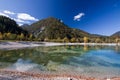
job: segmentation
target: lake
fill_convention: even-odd
[[[118,46],[86,46],[88,45],[80,46],[79,45],[73,46],[69,46],[65,45],[67,46],[62,46],[44,47],[26,48],[22,49],[8,50],[0,50],[0,69],[5,69],[21,71],[38,73],[42,72],[57,73],[65,73],[91,76],[94,77],[107,77],[120,76],[120,47]]]

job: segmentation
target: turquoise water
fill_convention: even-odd
[[[0,50],[0,69],[7,69],[21,71],[35,72],[38,73],[42,71],[49,72],[69,73],[74,74],[91,76],[98,77],[107,77],[116,76],[120,76],[120,47],[118,46],[55,46],[53,47],[40,47],[30,48],[11,50]]]

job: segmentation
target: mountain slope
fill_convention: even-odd
[[[120,37],[120,31],[117,32],[111,35],[111,37]]]
[[[0,32],[3,33],[8,33],[19,34],[24,33],[22,34],[27,34],[28,32],[19,27],[18,26],[15,21],[9,18],[4,16],[0,16]]]
[[[80,37],[89,36],[90,34],[84,31],[78,29],[74,29],[69,27],[62,22],[60,22],[62,21],[56,18],[50,17],[39,21],[35,23],[34,23],[28,27],[25,28],[26,30],[34,34],[34,36],[38,37],[36,38],[46,39],[44,38],[53,39],[61,38],[62,39],[66,37],[69,39],[74,38],[72,37],[77,38],[79,37],[80,39]]]

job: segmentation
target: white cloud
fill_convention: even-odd
[[[16,13],[6,10],[2,11],[6,14],[10,14],[13,15]]]
[[[0,12],[0,15],[8,17],[10,16],[4,13]]]
[[[26,20],[22,20],[17,18],[16,20],[14,17],[14,19],[18,24],[20,26],[24,24],[29,24],[30,22]]]
[[[74,20],[79,21],[80,21],[81,17],[82,17],[86,14],[82,13],[77,14],[79,15],[74,16]]]
[[[24,25],[22,23],[18,23],[19,27],[20,26]]]
[[[26,21],[19,19],[13,19],[17,22],[24,23]]]
[[[26,13],[17,13],[7,10],[2,10],[4,11],[0,11],[0,15],[8,17],[14,20],[20,25],[27,24],[25,23],[30,24],[31,22],[38,21],[38,19]]]
[[[34,17],[28,14],[24,13],[18,13],[17,17],[18,19],[27,20],[33,21],[37,21],[39,20]]]

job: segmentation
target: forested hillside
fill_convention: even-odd
[[[25,29],[30,32],[34,34],[33,35],[39,39],[39,40],[48,41],[55,41],[59,40],[57,41],[62,41],[62,40],[66,41],[66,42],[71,40],[74,41],[80,41],[80,38],[82,38],[86,36],[86,37],[90,36],[90,34],[84,31],[77,29],[70,28],[70,27],[66,25],[59,19],[51,17],[44,19],[34,23],[33,24],[29,26],[24,28]]]
[[[0,16],[0,39],[3,40],[26,40],[29,36],[28,32],[25,30],[24,30],[20,27],[19,27],[15,21],[9,18],[4,16]]]
[[[50,18],[43,19],[34,23],[30,25],[25,24],[22,26],[18,26],[16,22],[13,20],[9,18],[4,16],[0,16],[0,40],[26,40],[30,41],[28,40],[42,41],[46,41],[51,42],[49,41],[56,42],[83,42],[100,43],[107,43],[120,42],[120,36],[119,32],[116,33],[111,36],[104,36],[96,34],[91,34],[82,30],[78,29],[72,28],[65,24],[59,19],[52,17],[48,17]]]

